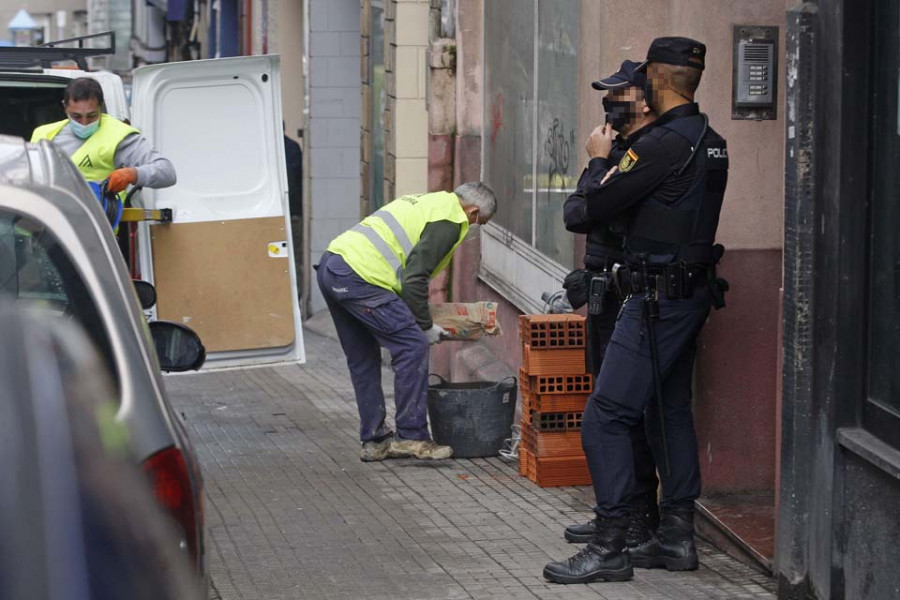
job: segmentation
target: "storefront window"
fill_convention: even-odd
[[[500,200],[495,222],[530,245],[533,244],[532,228],[534,191],[532,181],[534,166],[534,89],[535,63],[534,48],[535,16],[532,3],[519,0],[496,0],[485,3],[485,41],[484,46],[485,76],[485,131],[484,180],[495,192]]]
[[[577,58],[580,0],[540,0],[539,7],[538,40],[539,44],[538,59],[538,173],[536,191],[535,245],[539,251],[564,266],[572,267],[574,258],[574,236],[566,231],[563,220],[563,207],[568,194],[574,191],[579,174],[577,165],[579,153],[575,138],[577,115],[577,91],[579,87]]]
[[[900,5],[891,0],[880,0],[877,4],[878,18],[874,19],[875,36],[872,41],[873,71],[870,79],[873,83],[871,170],[871,214],[871,247],[869,345],[869,401],[886,414],[900,418],[900,234],[900,131],[900,88]]]
[[[495,222],[505,230],[559,265],[570,269],[574,261],[574,236],[564,230],[562,208],[578,177],[578,152],[575,141],[577,126],[577,56],[580,8],[580,0],[493,0],[485,4],[485,123],[484,178],[501,200]]]

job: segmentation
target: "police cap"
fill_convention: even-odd
[[[632,86],[643,88],[646,77],[644,73],[635,71],[640,63],[634,61],[626,60],[622,62],[618,71],[608,77],[592,82],[592,87],[597,90],[608,90],[621,89]]]
[[[688,66],[704,70],[705,64],[706,46],[695,40],[683,37],[661,37],[653,40],[647,54],[647,59],[635,69],[640,72],[644,72],[649,63],[654,62],[680,66]]]

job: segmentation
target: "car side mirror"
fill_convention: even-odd
[[[139,300],[142,309],[147,310],[151,308],[156,304],[157,296],[154,286],[148,282],[140,280],[133,280],[133,284],[137,293]]]
[[[153,321],[148,324],[157,353],[161,369],[166,372],[181,372],[191,370],[199,370],[205,362],[206,352],[198,335],[188,327],[179,323],[167,321]]]

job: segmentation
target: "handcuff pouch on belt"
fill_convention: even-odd
[[[592,271],[585,269],[578,269],[571,272],[564,278],[563,287],[566,291],[567,299],[572,308],[576,310],[585,305],[588,301],[588,297],[590,289],[590,280],[593,275]]]
[[[607,272],[600,272],[589,269],[578,269],[571,272],[565,277],[563,285],[568,300],[573,309],[578,309],[588,303],[589,314],[601,314],[605,306],[605,297],[612,283],[611,275]]]

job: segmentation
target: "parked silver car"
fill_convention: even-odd
[[[202,478],[183,424],[167,400],[157,352],[161,351],[166,370],[197,368],[202,362],[203,348],[195,334],[180,324],[159,322],[148,325],[111,228],[98,201],[73,164],[50,143],[29,144],[16,137],[0,136],[0,297],[12,298],[18,308],[39,314],[43,320],[76,320],[88,333],[112,376],[118,408],[117,417],[126,427],[133,450],[151,480],[156,496],[177,522],[182,533],[181,544],[201,574],[206,575]]]
[[[176,527],[156,503],[138,467],[131,463],[125,426],[114,419],[116,406],[106,369],[85,333],[76,324],[32,315],[0,300],[0,457],[0,505],[0,598],[7,600],[82,600],[106,598],[127,598],[131,600],[200,600],[202,590],[175,538]]]

